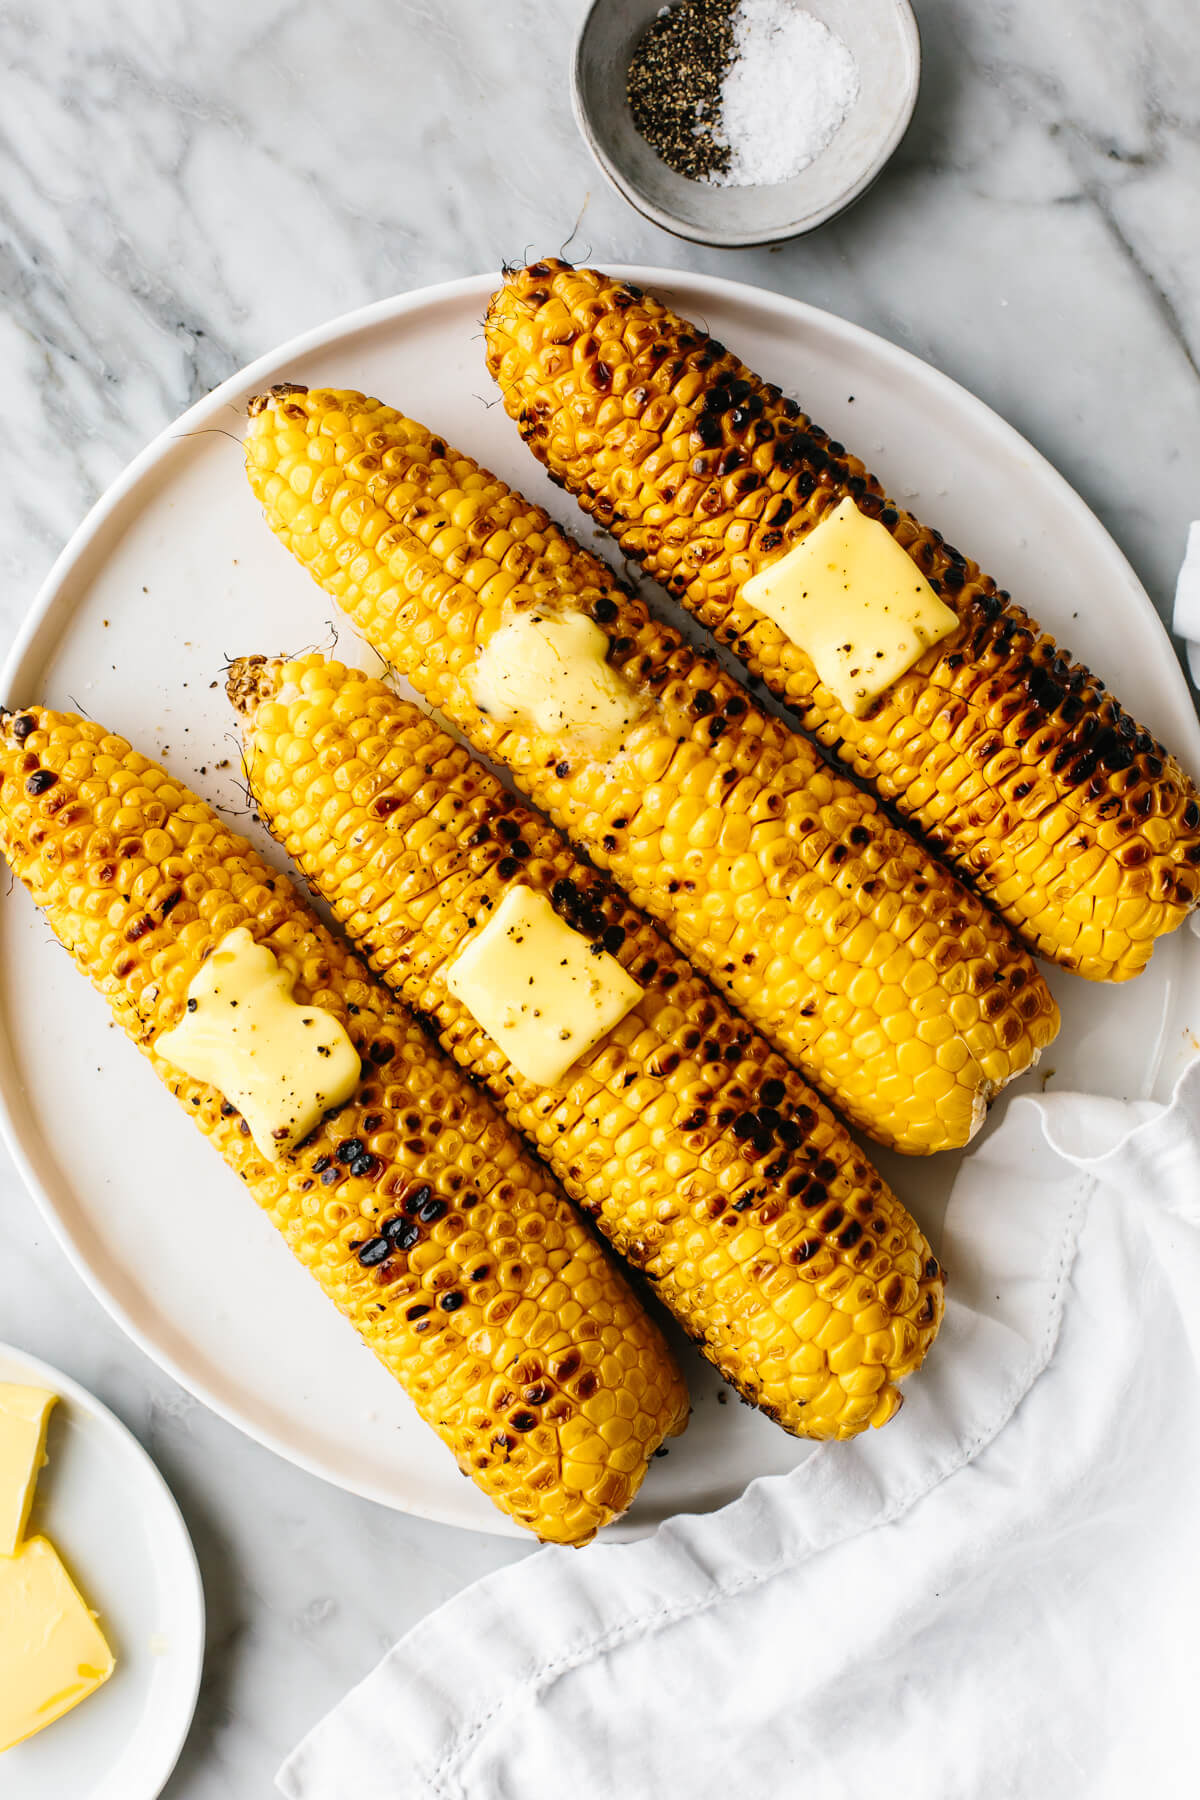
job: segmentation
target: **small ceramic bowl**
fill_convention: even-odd
[[[875,180],[901,141],[915,106],[920,76],[920,47],[917,26],[908,0],[802,0],[803,8],[829,27],[848,46],[858,67],[861,92],[832,141],[808,168],[789,181],[769,186],[721,187],[685,178],[672,171],[635,129],[626,97],[627,69],[640,36],[662,8],[662,0],[594,0],[578,32],[572,75],[573,102],[579,128],[605,175],[632,205],[655,223],[681,237],[722,248],[775,242],[807,232],[841,212]]]

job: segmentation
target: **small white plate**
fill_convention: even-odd
[[[343,1487],[406,1511],[486,1531],[523,1536],[461,1473],[395,1382],[342,1319],[120,1032],[22,891],[0,897],[0,1129],[68,1255],[132,1337],[190,1391],[264,1444]],[[83,706],[223,808],[282,867],[281,853],[249,818],[221,667],[229,656],[338,641],[343,658],[372,660],[334,604],[273,538],[247,485],[239,443],[247,395],[282,380],[360,388],[401,406],[543,505],[603,554],[615,554],[523,446],[484,370],[479,325],[497,277],[481,276],[392,298],[277,349],[203,400],[143,452],[91,513],[52,570],[0,680],[5,700]],[[892,492],[977,559],[1119,692],[1130,709],[1200,771],[1200,731],[1184,679],[1151,603],[1110,537],[1064,481],[1014,430],[945,376],[875,336],[807,305],[732,282],[660,269],[619,270],[699,320],[863,457]],[[1138,981],[1107,989],[1052,971],[1063,1029],[1033,1078],[1115,1094],[1164,1094],[1195,1049],[1200,1026],[1200,941],[1183,930],[1161,943]],[[711,1367],[683,1347],[695,1411],[688,1430],[652,1468],[629,1516],[605,1535],[639,1536],[673,1513],[721,1507],[756,1476],[790,1470],[809,1450],[725,1391]],[[909,1160],[875,1151],[875,1160],[923,1225],[936,1231],[960,1154]],[[696,631],[664,597],[662,611]]]
[[[12,1347],[0,1344],[0,1381],[48,1388],[60,1397],[50,1421],[48,1465],[42,1470],[28,1531],[51,1539],[90,1606],[96,1611],[117,1663],[108,1682],[64,1717],[0,1757],[0,1793],[4,1800],[155,1800],[168,1780],[188,1733],[198,1695],[204,1647],[204,1604],[199,1570],[184,1521],[160,1473],[136,1439],[110,1411],[68,1377]]]

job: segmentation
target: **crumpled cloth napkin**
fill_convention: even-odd
[[[748,1793],[818,1800],[1075,1800],[1194,1800],[1200,1786],[1195,1743],[1200,1644],[1200,1059],[1185,1071],[1170,1105],[1069,1095],[1018,1099],[961,1170],[947,1216],[943,1255],[951,1274],[945,1327],[893,1424],[847,1445],[820,1446],[792,1475],[760,1480],[719,1514],[679,1517],[639,1544],[551,1550],[480,1581],[413,1630],[292,1754],[278,1780],[291,1800],[418,1800],[725,1800]]]
[[[1177,582],[1174,612],[1174,628],[1177,634],[1185,640],[1188,662],[1193,681],[1200,688],[1200,520],[1190,525],[1185,557]]]

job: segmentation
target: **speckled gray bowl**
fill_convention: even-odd
[[[789,181],[772,186],[724,188],[689,180],[669,169],[634,128],[626,97],[627,67],[640,36],[662,7],[662,0],[593,0],[577,37],[572,75],[572,96],[579,127],[602,170],[628,201],[655,223],[684,238],[723,248],[779,241],[808,231],[840,213],[874,181],[901,141],[912,114],[920,82],[919,32],[908,0],[803,0],[804,7],[845,41],[859,67],[860,95],[831,143],[808,168]]]

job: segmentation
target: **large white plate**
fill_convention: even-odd
[[[186,1737],[198,1695],[204,1644],[204,1603],[198,1567],[185,1524],[159,1472],[136,1439],[110,1411],[68,1377],[16,1349],[0,1344],[0,1380],[48,1388],[60,1396],[49,1425],[49,1465],[42,1470],[28,1530],[51,1539],[90,1605],[95,1608],[118,1663],[108,1682],[63,1718],[0,1757],[0,1794],[9,1800],[154,1800],[166,1783]]]
[[[490,1531],[512,1529],[460,1475],[445,1451],[199,1139],[19,894],[0,908],[0,1091],[10,1147],[70,1257],[133,1338],[198,1396],[265,1444],[336,1483],[401,1509]],[[499,407],[483,366],[479,328],[493,276],[433,288],[373,306],[271,354],[204,400],[144,452],[86,520],[45,583],[0,687],[10,702],[77,703],[154,754],[247,824],[220,670],[227,656],[329,640],[336,610],[269,535],[243,477],[237,435],[246,396],[279,378],[363,388],[400,404],[580,528],[572,503],[551,487]],[[1119,690],[1135,712],[1200,769],[1200,731],[1170,646],[1144,592],[1112,541],[1061,478],[1008,426],[951,381],[869,333],[799,303],[712,278],[636,268],[631,276],[665,293],[800,399],[826,427],[858,449],[894,491],[976,557]],[[1159,946],[1149,973],[1125,989],[1101,989],[1055,974],[1064,1028],[1037,1077],[1117,1093],[1164,1093],[1190,1051],[1200,1016],[1200,946],[1184,932]],[[689,1433],[654,1468],[622,1532],[638,1534],[674,1511],[714,1508],[736,1495],[753,1475],[790,1468],[805,1449],[726,1397],[707,1367],[685,1352],[697,1407]],[[936,1228],[956,1158],[907,1162],[879,1158],[921,1221]],[[352,630],[338,619],[343,654],[359,654]]]

